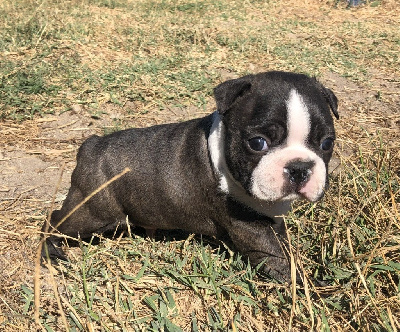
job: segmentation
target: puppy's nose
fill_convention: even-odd
[[[315,163],[312,161],[294,161],[288,164],[287,164],[285,168],[284,167],[284,172],[288,178],[291,184],[298,186],[299,186],[306,183],[309,179],[312,173],[312,170],[311,170]]]

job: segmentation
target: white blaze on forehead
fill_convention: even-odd
[[[292,89],[289,95],[289,99],[286,101],[287,108],[288,124],[288,129],[287,146],[299,144],[304,144],[310,131],[310,116],[307,108],[301,95],[300,96],[296,89]]]

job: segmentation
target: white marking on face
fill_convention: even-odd
[[[252,194],[260,199],[268,201],[285,200],[291,200],[298,199],[302,195],[310,201],[317,201],[323,193],[326,179],[326,170],[324,161],[312,151],[301,145],[295,145],[295,146],[276,149],[272,152],[262,158],[257,166],[254,170],[252,176]],[[285,168],[292,160],[314,161],[315,165],[312,168],[310,177],[307,183],[300,189],[298,193],[292,193],[285,196],[284,188],[288,181],[285,172]]]
[[[251,191],[254,196],[262,200],[270,201],[283,200],[293,200],[299,198],[301,195],[311,201],[317,201],[322,195],[325,187],[326,179],[326,170],[324,161],[306,146],[306,142],[311,127],[309,111],[303,99],[295,89],[292,89],[286,102],[287,112],[287,128],[288,136],[285,145],[275,149],[263,156],[252,174],[252,186]],[[284,193],[284,188],[288,184],[287,165],[293,161],[314,162],[309,179],[305,185],[297,192],[289,193]]]

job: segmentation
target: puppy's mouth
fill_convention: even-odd
[[[284,187],[282,191],[282,196],[281,200],[306,200],[311,202],[315,202],[319,200],[323,197],[324,193],[324,189],[322,187],[320,190],[316,191],[311,191],[307,190],[307,182],[303,183],[304,184],[298,185],[290,184]]]
[[[312,202],[318,201],[321,198],[319,197],[312,197],[306,193],[302,192],[301,192],[298,190],[292,190],[288,191],[284,191],[282,198],[280,200],[284,201],[291,200],[289,201],[300,200],[306,200]]]

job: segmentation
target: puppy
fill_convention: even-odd
[[[53,212],[50,224],[52,230],[76,238],[89,238],[94,234],[104,233],[126,224],[127,215],[131,226],[141,226],[151,233],[156,229],[179,229],[221,238],[228,237],[240,253],[254,265],[262,264],[263,272],[281,281],[290,281],[290,266],[283,246],[287,240],[282,216],[289,211],[291,203],[296,199],[319,200],[323,195],[328,182],[328,163],[331,158],[335,139],[335,131],[331,112],[338,118],[336,95],[315,79],[301,74],[282,72],[267,72],[227,81],[214,88],[217,111],[205,117],[184,122],[120,131],[103,137],[93,136],[86,140],[79,149],[76,167],[72,175],[69,193],[61,209]],[[66,258],[60,247],[61,237],[52,235],[46,239],[43,255],[52,258]],[[95,190],[128,167],[130,171],[100,191],[74,212],[62,224],[58,223]]]

